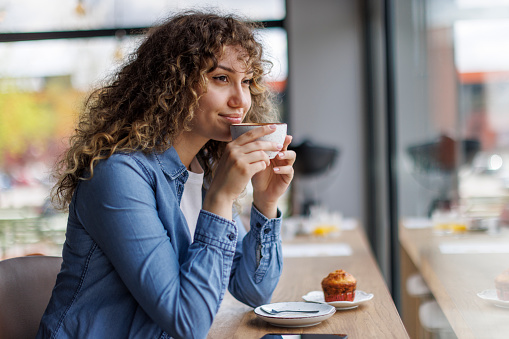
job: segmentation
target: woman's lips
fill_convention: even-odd
[[[224,119],[228,120],[231,124],[237,124],[242,122],[242,118],[241,116],[233,115],[221,115]]]

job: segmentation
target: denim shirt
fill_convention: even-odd
[[[232,221],[201,209],[198,219],[193,240],[180,208],[180,201],[188,173],[174,148],[161,154],[145,154],[138,152],[114,155],[96,165],[92,179],[79,182],[70,205],[66,237],[62,253],[63,263],[49,303],[42,319],[37,338],[205,338],[215,317],[227,288],[236,299],[252,307],[269,302],[282,272],[281,228],[281,212],[276,219],[267,219],[253,206],[251,210],[250,229],[247,233],[239,220]]]

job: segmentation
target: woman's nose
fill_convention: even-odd
[[[251,95],[249,89],[244,88],[242,85],[237,85],[232,88],[228,103],[230,107],[248,107],[250,104]]]

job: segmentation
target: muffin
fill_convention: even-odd
[[[495,286],[497,293],[498,300],[509,301],[509,269],[507,270],[506,270],[500,274],[495,278]]]
[[[353,301],[355,297],[355,293],[357,281],[352,275],[345,271],[340,269],[333,272],[323,279],[321,283],[322,289],[324,293],[324,298],[326,302],[343,301]]]

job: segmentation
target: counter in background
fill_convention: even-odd
[[[406,227],[404,221],[399,227],[399,236],[401,247],[404,252],[402,258],[408,257],[423,277],[428,286],[458,338],[506,338],[509,331],[509,308],[496,307],[497,302],[484,299],[477,295],[485,290],[495,290],[494,281],[495,277],[509,267],[509,230],[503,227],[497,235],[480,232],[469,232],[447,235],[435,235],[431,227]],[[409,265],[402,265],[402,276],[409,276],[405,270]],[[403,308],[402,312],[407,316],[409,312]]]

